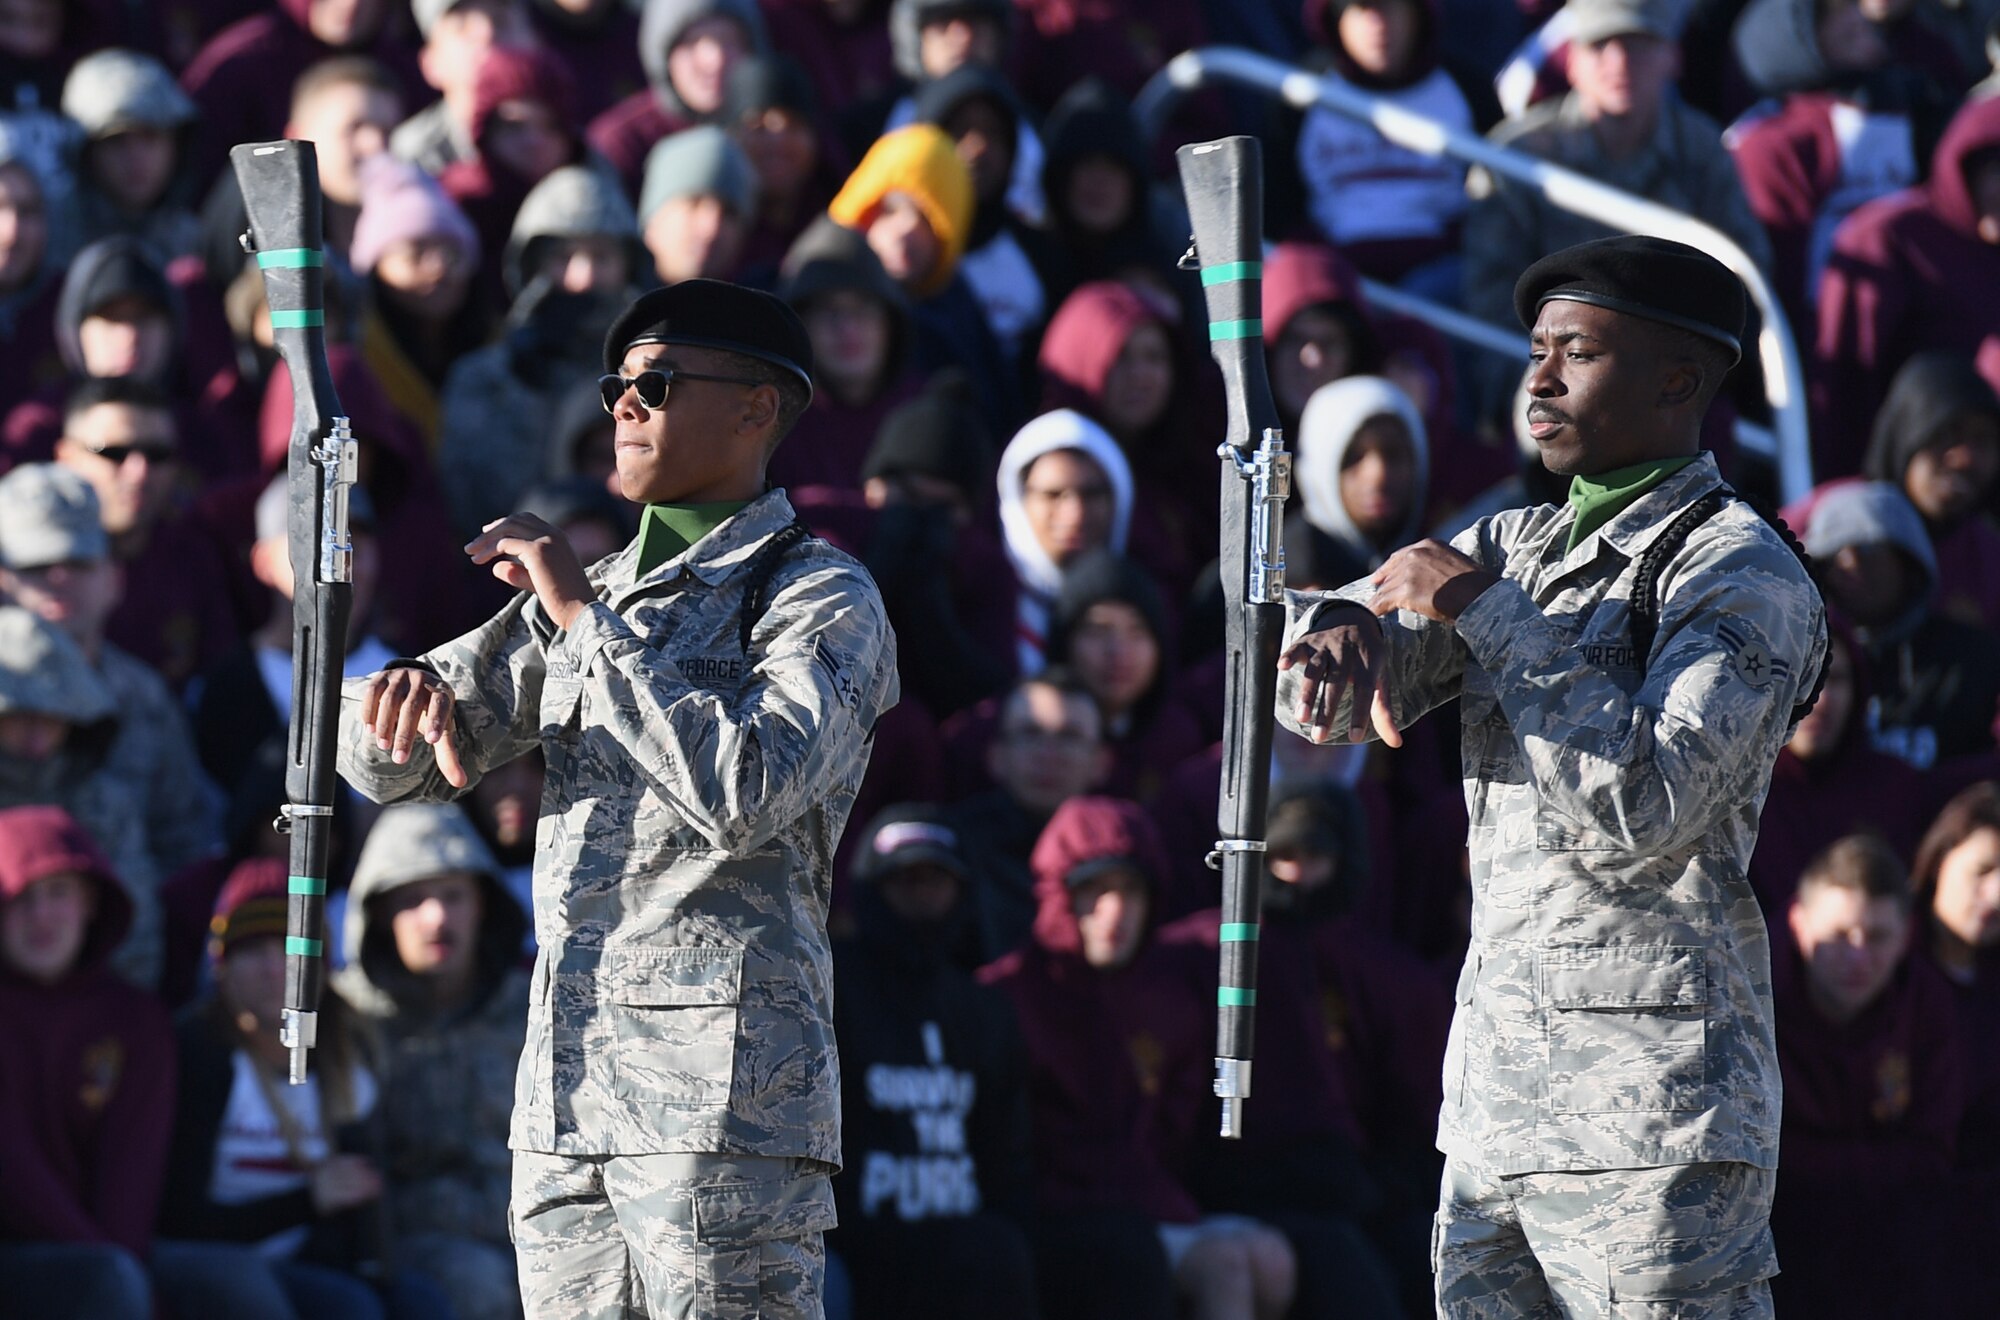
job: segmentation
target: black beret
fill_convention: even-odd
[[[741,354],[772,363],[795,373],[811,393],[814,358],[810,337],[797,314],[775,295],[722,281],[698,278],[646,292],[630,305],[611,325],[604,343],[604,369],[618,373],[628,348],[641,343],[679,344]]]
[[[1671,325],[1724,345],[1739,360],[1748,299],[1741,280],[1718,260],[1691,246],[1652,236],[1624,235],[1577,244],[1538,260],[1522,274],[1514,289],[1514,307],[1523,326],[1532,330],[1542,304],[1555,299],[1581,302]]]

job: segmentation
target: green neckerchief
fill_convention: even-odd
[[[1697,455],[1654,460],[1588,477],[1581,475],[1573,477],[1568,500],[1577,515],[1569,536],[1566,553],[1667,477],[1697,460]]]
[[[681,553],[708,534],[728,518],[747,506],[750,501],[725,501],[699,504],[649,504],[644,507],[639,534],[637,576],[643,576],[662,563]]]

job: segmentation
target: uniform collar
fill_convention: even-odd
[[[1690,504],[1709,491],[1724,485],[1713,455],[1704,451],[1691,463],[1666,477],[1593,532],[1564,557],[1565,562],[1585,563],[1595,558],[1600,546],[1608,546],[1629,560],[1636,560],[1666,528],[1674,512]],[[1573,506],[1567,506],[1552,528],[1557,548],[1561,547],[1577,514]]]
[[[615,610],[638,588],[672,580],[683,571],[713,588],[751,561],[763,544],[797,518],[782,488],[772,488],[715,527],[711,532],[680,553],[662,562],[642,577],[634,576],[639,553],[637,537],[603,566],[601,581]]]

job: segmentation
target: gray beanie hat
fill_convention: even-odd
[[[699,125],[668,136],[650,150],[645,164],[638,211],[642,228],[665,202],[685,196],[714,195],[739,216],[748,218],[756,209],[757,181],[753,165],[743,151],[717,125]]]

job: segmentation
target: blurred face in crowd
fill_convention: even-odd
[[[733,136],[752,162],[758,176],[761,195],[770,198],[791,198],[808,184],[819,162],[818,140],[808,119],[789,107],[773,106],[746,114],[734,127]]]
[[[960,882],[957,876],[947,868],[930,862],[920,862],[898,867],[880,877],[878,882],[884,902],[898,919],[912,925],[929,925],[944,920],[952,911],[958,901]]]
[[[1862,4],[1836,0],[1832,5],[1822,4],[1816,28],[1816,34],[1822,57],[1829,69],[1839,72],[1875,69],[1888,61],[1890,52],[1882,31],[1865,13]]]
[[[866,227],[865,239],[892,279],[907,288],[915,288],[925,282],[942,253],[942,245],[928,219],[915,200],[903,192],[895,191],[886,195]]]
[[[2000,149],[1989,149],[1980,152],[1965,165],[1968,187],[1975,209],[1977,235],[1989,245],[2000,245]]]
[[[134,125],[91,142],[86,157],[92,183],[117,206],[129,212],[142,212],[157,202],[171,184],[178,157],[176,135],[162,128]]]
[[[1568,77],[1590,119],[1636,117],[1645,121],[1657,114],[1667,90],[1679,74],[1679,55],[1673,44],[1651,35],[1634,33],[1613,36],[1596,43],[1575,43],[1570,46]]]
[[[374,273],[388,299],[407,312],[422,319],[441,321],[450,318],[464,303],[474,271],[469,255],[457,240],[441,234],[399,241],[385,249],[377,261]]]
[[[157,383],[165,371],[172,349],[172,322],[166,312],[146,299],[125,295],[99,307],[84,317],[79,326],[79,341],[86,375],[101,378],[133,377]]]
[[[1394,76],[1408,67],[1420,36],[1423,19],[1417,0],[1351,0],[1339,13],[1337,28],[1339,40],[1348,57],[1366,73],[1377,77]]]
[[[989,67],[997,66],[1003,53],[1005,34],[1000,22],[990,15],[971,11],[946,12],[929,16],[919,29],[919,62],[926,76],[933,79],[941,77],[968,63]]]
[[[1105,378],[1100,405],[1103,425],[1114,435],[1124,440],[1143,434],[1160,420],[1171,403],[1174,379],[1174,365],[1170,341],[1164,328],[1154,322],[1144,322],[1134,329]]]
[[[474,787],[468,801],[471,812],[480,825],[483,835],[503,865],[520,865],[532,860],[545,772],[541,752],[535,751],[488,771]]]
[[[2000,831],[1983,827],[1975,830],[1945,855],[1940,864],[1933,901],[1933,914],[1946,931],[1971,949],[1986,948],[2000,942]]]
[[[726,278],[734,271],[747,234],[747,222],[717,195],[699,194],[671,198],[660,205],[646,221],[643,240],[654,261],[661,282],[671,284],[695,277]]]
[[[517,48],[532,44],[533,36],[524,8],[514,0],[464,0],[437,20],[419,53],[419,68],[426,83],[449,96],[470,96],[482,59],[495,47]]]
[[[479,934],[484,912],[484,881],[470,872],[449,872],[399,887],[382,897],[396,952],[405,969],[415,975],[436,978],[447,983],[462,982],[476,967]]]
[[[482,151],[522,181],[537,181],[569,161],[575,153],[575,142],[549,105],[533,98],[509,98],[496,106],[482,140]]]
[[[57,872],[36,881],[0,908],[0,957],[9,971],[40,984],[54,984],[69,973],[82,950],[96,908],[97,886],[92,877],[74,872]]]
[[[1266,855],[1271,877],[1280,884],[1294,887],[1299,894],[1309,894],[1323,889],[1335,879],[1338,873],[1338,861],[1333,855],[1308,848],[1294,848],[1285,850],[1273,850]]]
[[[879,510],[895,506],[911,506],[929,509],[941,508],[948,511],[955,526],[964,527],[971,523],[974,510],[968,493],[953,480],[931,473],[905,471],[867,478],[863,486],[863,497],[869,508]]]
[[[1159,676],[1161,661],[1160,645],[1141,611],[1127,602],[1112,600],[1090,605],[1076,626],[1070,642],[1069,659],[1081,683],[1090,690],[1108,716],[1115,719],[1130,711],[1150,690]]]
[[[338,48],[348,48],[369,42],[380,32],[387,10],[388,0],[309,0],[307,30],[322,43]]]
[[[1085,232],[1100,235],[1113,233],[1123,226],[1131,216],[1137,195],[1137,181],[1123,162],[1108,153],[1094,152],[1080,157],[1071,168],[1064,183],[1064,207],[1074,223]]]
[[[1891,23],[1908,13],[1914,6],[1916,0],[1859,0],[1858,7],[1860,11],[1869,21],[1877,23]]]
[[[63,19],[61,0],[0,0],[0,51],[25,59],[40,59],[54,54],[61,40]]]
[[[1910,590],[1919,573],[1901,549],[1886,541],[1845,546],[1823,562],[1823,584],[1831,602],[1862,627],[1878,627],[1900,616],[1909,606]]]
[[[31,763],[45,762],[59,753],[66,742],[70,726],[64,719],[41,712],[20,710],[0,711],[0,756]]]
[[[857,289],[835,289],[812,299],[803,310],[802,318],[812,343],[818,375],[837,397],[855,403],[873,395],[887,366],[892,332],[892,312],[876,298]]]
[[[47,250],[48,224],[44,195],[37,179],[24,164],[16,161],[0,165],[0,291],[9,291],[27,283],[39,270]]]
[[[1407,519],[1415,489],[1417,463],[1414,442],[1403,419],[1393,416],[1377,416],[1364,423],[1344,453],[1339,482],[1340,496],[1347,513],[1364,536],[1379,544],[1395,534]]]
[[[247,1035],[263,1034],[275,1035],[281,1022],[284,1003],[284,941],[279,936],[259,936],[240,940],[229,947],[217,970],[218,991],[239,1029]]]
[[[1949,421],[1945,433],[1913,454],[1904,474],[1904,490],[1926,520],[1934,526],[1952,527],[1974,513],[1987,498],[2000,471],[2000,416],[1968,411]]]
[[[0,568],[0,594],[62,630],[88,652],[94,653],[102,639],[105,624],[121,599],[123,579],[119,566],[109,561],[82,560],[18,569]]]
[[[1088,793],[1101,783],[1109,767],[1109,754],[1103,742],[1103,718],[1094,700],[1082,692],[1069,692],[1049,684],[1029,681],[1016,688],[1003,705],[999,726],[986,760],[993,779],[1020,805],[1034,815],[1046,817],[1069,798]]]
[[[1888,985],[1907,947],[1911,925],[1908,912],[1892,897],[1870,897],[1860,887],[1807,882],[1787,910],[1790,928],[1806,965],[1811,998],[1834,1021],[1848,1021],[1874,1001]]]
[[[178,446],[173,417],[167,410],[106,402],[77,415],[67,426],[56,452],[57,460],[86,478],[98,495],[104,528],[113,538],[148,528],[157,520],[170,493]]]
[[[1108,970],[1125,967],[1136,957],[1143,939],[1150,906],[1149,888],[1142,873],[1134,866],[1120,865],[1098,872],[1071,887],[1071,910],[1077,920],[1083,958],[1093,968]]]
[[[615,406],[617,473],[623,497],[636,502],[708,502],[749,497],[740,493],[754,456],[743,448],[748,439],[737,435],[738,424],[753,407],[755,387],[716,381],[682,379],[673,382],[663,409],[649,410],[629,387]],[[621,364],[620,374],[631,379],[646,369],[663,368],[723,376],[744,376],[749,362],[733,354],[681,345],[641,344],[629,348]]]
[[[344,206],[358,206],[360,199],[359,168],[365,160],[386,149],[389,134],[403,117],[400,99],[390,92],[357,83],[341,83],[324,87],[295,109],[285,136],[314,142],[322,191],[326,198]]]
[[[1272,344],[1269,361],[1271,387],[1282,410],[1295,416],[1301,413],[1313,393],[1320,387],[1354,372],[1353,344],[1346,324],[1331,310],[1311,306],[1293,316]]]
[[[1820,697],[1813,708],[1795,729],[1787,745],[1795,757],[1808,762],[1837,752],[1841,734],[1852,712],[1856,693],[1854,663],[1849,648],[1838,638],[1831,638],[1827,656],[1825,678]]]
[[[957,155],[966,164],[973,180],[976,199],[984,206],[1004,198],[1014,165],[1015,133],[1013,121],[1003,108],[984,98],[973,98],[956,107],[940,127],[954,140]]]
[[[1098,463],[1081,450],[1055,450],[1034,460],[1023,476],[1023,511],[1040,548],[1060,567],[1084,551],[1109,545],[1114,513],[1114,494],[1110,481]]]
[[[696,115],[711,116],[723,106],[729,72],[753,50],[749,36],[735,19],[718,14],[699,19],[684,28],[667,56],[668,78],[675,92]]]
[[[631,280],[630,248],[625,240],[608,235],[577,235],[546,238],[539,242],[536,275],[544,278],[553,286],[571,293],[614,292],[624,288]]]

